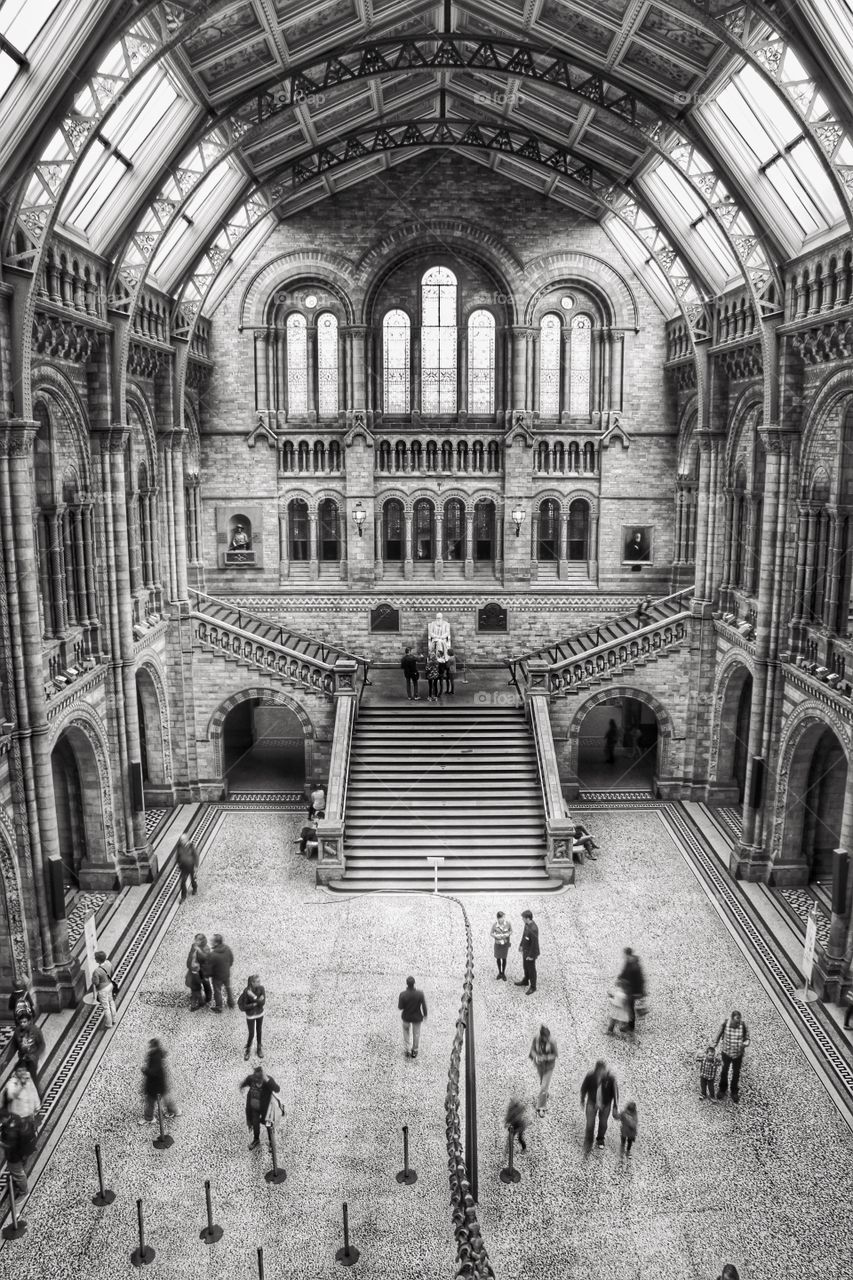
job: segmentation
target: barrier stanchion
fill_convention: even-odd
[[[343,1203],[343,1217],[344,1245],[336,1251],[335,1258],[345,1266],[351,1266],[357,1261],[360,1255],[359,1250],[350,1244],[349,1235],[348,1210],[348,1206],[346,1202]]]
[[[207,1223],[200,1233],[200,1239],[209,1244],[217,1242],[223,1237],[223,1228],[213,1222],[212,1203],[211,1199],[210,1180],[205,1180],[205,1193],[206,1203]]]
[[[8,1173],[8,1187],[10,1199],[10,1208],[12,1221],[10,1225],[3,1228],[2,1235],[5,1240],[19,1239],[27,1232],[27,1224],[25,1220],[18,1218],[14,1184],[11,1173]]]
[[[264,1280],[264,1264],[263,1253],[264,1255],[263,1247],[258,1247],[257,1250],[258,1274],[259,1280]]]
[[[403,1162],[404,1166],[402,1170],[396,1174],[396,1181],[400,1184],[411,1185],[417,1181],[417,1172],[409,1166],[409,1134],[408,1125],[402,1126],[403,1142]]]
[[[137,1248],[131,1252],[131,1261],[134,1266],[139,1267],[150,1264],[154,1259],[156,1252],[145,1240],[144,1223],[142,1200],[141,1198],[137,1200],[138,1233],[139,1243]]]
[[[514,1184],[520,1182],[521,1178],[521,1174],[514,1166],[514,1132],[510,1129],[508,1133],[507,1156],[507,1166],[500,1171],[500,1180],[506,1184]]]
[[[174,1139],[171,1135],[166,1133],[164,1129],[161,1098],[158,1094],[157,1101],[157,1107],[159,1131],[159,1136],[153,1140],[153,1146],[158,1149],[162,1150],[170,1148],[174,1143]]]
[[[116,1197],[114,1191],[105,1188],[104,1184],[101,1151],[100,1144],[95,1144],[95,1152],[99,1189],[98,1193],[92,1197],[92,1203],[99,1207],[103,1207],[113,1203]]]
[[[278,1167],[277,1160],[277,1153],[275,1135],[275,1125],[269,1127],[270,1148],[272,1159],[272,1169],[266,1172],[264,1176],[266,1181],[271,1184],[281,1184],[286,1180],[287,1176],[286,1171]]]

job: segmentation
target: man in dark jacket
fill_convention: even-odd
[[[179,838],[176,848],[176,861],[180,878],[180,901],[184,901],[187,895],[187,880],[189,879],[193,896],[197,891],[196,871],[198,864],[198,856],[194,845],[186,835],[182,834]]]
[[[38,1063],[45,1046],[44,1036],[36,1024],[29,1017],[22,1017],[16,1024],[13,1034],[13,1040],[18,1056],[18,1064],[26,1067],[34,1083],[38,1084],[37,1077]]]
[[[646,985],[644,973],[639,960],[630,947],[626,947],[624,951],[625,961],[617,980],[622,984],[627,996],[630,1016],[627,1025],[627,1029],[631,1030],[635,1028],[636,1014],[636,1001],[646,995]]]
[[[409,976],[406,980],[406,989],[399,994],[398,1007],[401,1012],[405,1052],[407,1057],[417,1058],[422,1021],[427,1017],[427,1008],[424,993],[415,987],[415,977]]]
[[[581,1103],[586,1115],[585,1148],[591,1148],[595,1134],[596,1118],[598,1122],[598,1129],[596,1143],[597,1147],[603,1148],[610,1113],[616,1116],[618,1112],[618,1087],[616,1079],[603,1060],[598,1060],[592,1071],[585,1076],[580,1093]]]
[[[406,646],[401,663],[405,678],[407,698],[411,700],[419,700],[418,689],[419,674],[416,656],[412,653],[411,646]]]
[[[248,1127],[252,1130],[253,1139],[249,1146],[249,1150],[258,1148],[260,1144],[260,1127],[262,1123],[266,1126],[272,1144],[271,1131],[274,1123],[273,1094],[280,1093],[280,1087],[274,1079],[265,1073],[263,1067],[259,1065],[241,1082],[240,1089],[247,1089],[246,1104],[246,1119]]]
[[[532,912],[528,909],[522,912],[522,918],[525,923],[519,949],[522,956],[524,971],[524,978],[516,981],[514,985],[527,986],[528,990],[526,994],[533,994],[537,988],[537,976],[536,961],[540,954],[538,925],[534,921]]]
[[[235,1000],[231,986],[231,971],[234,960],[233,953],[229,947],[223,943],[222,935],[216,934],[212,938],[212,945],[210,954],[211,966],[211,976],[215,1001],[214,1008],[215,1012],[222,1012],[222,1005],[223,987],[226,991],[228,1008],[235,1008]]]

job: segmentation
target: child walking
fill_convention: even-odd
[[[697,1054],[696,1059],[700,1064],[700,1090],[702,1098],[709,1097],[712,1101],[716,1101],[715,1090],[715,1082],[720,1063],[720,1059],[716,1052],[714,1045],[708,1045],[704,1051]]]
[[[613,1034],[618,1027],[620,1033],[628,1031],[631,1017],[629,996],[623,982],[617,980],[612,988],[608,993],[608,1002],[609,1020],[606,1034]]]
[[[526,1106],[523,1102],[516,1098],[512,1098],[508,1105],[505,1118],[505,1126],[512,1136],[517,1139],[522,1152],[526,1151],[525,1133],[529,1123],[529,1119]]]
[[[626,1155],[630,1156],[633,1143],[637,1137],[638,1125],[637,1105],[633,1101],[626,1104],[619,1114],[619,1118],[621,1131],[620,1148]]]

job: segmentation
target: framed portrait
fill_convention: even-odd
[[[623,547],[622,562],[629,564],[652,564],[654,526],[627,525],[622,527],[622,535]]]

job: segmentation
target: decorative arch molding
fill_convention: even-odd
[[[82,468],[81,487],[86,497],[92,494],[90,442],[90,428],[87,410],[75,386],[61,371],[50,365],[40,362],[34,366],[32,376],[32,401],[34,405],[40,399],[53,401],[71,432]]]
[[[721,662],[715,673],[712,714],[710,757],[710,777],[719,780],[720,764],[719,755],[723,716],[729,687],[734,678],[742,671],[747,675],[754,678],[754,665],[752,655],[745,651],[732,650]]]
[[[14,825],[4,806],[0,805],[0,889],[5,903],[14,975],[18,984],[28,983],[32,975],[29,947],[24,923],[22,890],[18,865],[15,855],[16,844]]]
[[[291,502],[296,501],[304,501],[310,509],[311,505],[315,498],[315,493],[302,489],[289,489],[286,495],[280,495],[279,500],[279,509],[280,513],[287,513]]]
[[[686,403],[680,416],[678,428],[677,477],[689,477],[691,472],[691,462],[698,445],[696,434],[698,422],[698,407],[697,398],[694,394]]]
[[[566,496],[564,492],[554,487],[547,487],[540,490],[537,489],[531,496],[531,501],[532,507],[537,507],[543,502],[547,500],[552,500],[556,501],[561,511],[567,510],[566,501]],[[577,495],[589,499],[589,495],[584,492]]]
[[[771,861],[775,863],[782,854],[786,823],[793,805],[800,798],[791,794],[789,776],[795,755],[806,734],[812,729],[830,729],[836,737],[844,753],[849,772],[851,762],[851,730],[832,710],[816,700],[807,700],[799,705],[788,719],[783,732],[779,750],[777,770],[777,790],[771,852]]]
[[[354,322],[354,307],[350,296],[356,282],[352,262],[341,254],[316,250],[299,250],[278,255],[254,274],[243,292],[238,313],[238,331],[266,324],[266,315],[272,293],[286,285],[293,286],[299,283],[322,283],[339,298],[345,310],[348,325]]]
[[[68,734],[73,750],[75,734],[81,735],[91,750],[91,758],[94,762],[101,802],[100,809],[103,843],[103,862],[111,863],[117,868],[118,856],[114,815],[116,808],[105,726],[99,715],[89,706],[78,702],[67,714],[50,727],[49,745],[52,752],[61,736]],[[96,855],[101,851],[89,841],[90,832],[87,828],[87,843],[90,853]]]
[[[218,777],[224,776],[223,741],[223,729],[228,714],[237,706],[247,701],[260,701],[286,707],[295,714],[302,727],[305,740],[305,756],[306,774],[310,776],[313,764],[313,747],[316,736],[313,722],[302,704],[294,698],[278,689],[270,687],[253,686],[242,690],[230,696],[219,705],[209,720],[205,736],[213,744],[214,770]]]
[[[587,502],[589,506],[591,515],[598,514],[599,500],[598,495],[583,489],[572,489],[562,496],[562,501],[567,512],[573,502],[577,500],[582,500]]]
[[[184,424],[186,432],[184,444],[184,458],[187,477],[195,480],[199,478],[200,470],[200,458],[201,454],[199,422],[195,407],[189,397],[184,395]]]
[[[149,485],[156,486],[158,481],[157,460],[157,451],[155,417],[146,394],[139,385],[133,382],[128,382],[126,389],[126,401],[137,412],[142,428],[142,435],[145,448],[149,479]]]
[[[639,310],[636,295],[625,277],[605,259],[590,253],[573,251],[543,255],[526,263],[524,269],[530,293],[523,311],[523,323],[530,325],[536,308],[545,294],[556,288],[564,287],[568,290],[579,284],[597,300],[609,324],[618,328],[640,330]]]
[[[377,495],[377,505],[381,514],[384,514],[384,510],[387,504],[392,501],[399,501],[405,510],[411,511],[411,504],[415,501],[418,496],[432,496],[419,493],[415,496],[398,489],[393,489],[387,490],[383,489],[381,494]]]
[[[137,674],[145,673],[151,680],[158,705],[163,772],[165,783],[171,785],[173,777],[171,734],[168,700],[166,696],[166,680],[160,663],[152,654],[141,660],[137,665]]]
[[[734,471],[746,430],[751,430],[759,424],[763,411],[762,394],[753,387],[745,389],[732,410],[725,446],[724,482],[729,485],[733,484]]]
[[[331,500],[337,503],[340,508],[345,509],[346,503],[346,496],[342,490],[326,488],[316,490],[313,495],[313,499],[317,507],[323,500]]]
[[[666,774],[668,768],[672,742],[675,736],[673,720],[665,705],[645,689],[634,686],[617,685],[599,690],[577,705],[568,727],[567,735],[569,766],[573,772],[577,773],[581,726],[588,713],[597,706],[626,699],[632,699],[642,703],[655,712],[658,725],[658,759],[657,772],[662,775]]]
[[[804,482],[809,476],[814,465],[813,456],[821,431],[830,415],[837,413],[842,402],[848,398],[853,405],[853,372],[849,368],[828,378],[819,389],[802,428],[801,453],[801,478]]]

